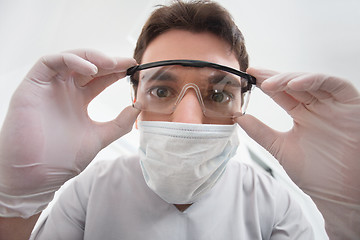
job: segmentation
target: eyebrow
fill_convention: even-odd
[[[216,73],[216,74],[211,76],[207,79],[210,81],[208,82],[212,84],[216,84],[229,85],[235,87],[241,87],[241,83],[240,81],[241,77],[239,77],[240,82],[239,80],[234,76],[236,75],[232,76],[231,74],[221,73]]]
[[[148,80],[153,81],[176,81],[178,79],[176,75],[171,73],[171,72],[161,69],[158,69],[155,71],[147,73],[151,75],[152,76],[148,77]],[[146,74],[144,74],[144,75],[141,79],[145,78]]]
[[[225,73],[217,72],[214,74],[209,76],[207,79],[210,84],[219,85],[223,85],[235,87],[241,87],[241,82],[237,78],[241,79],[241,77],[234,77],[238,75],[234,75],[229,73]],[[155,71],[150,72],[150,77],[146,80],[151,81],[156,81],[173,82],[177,81],[179,79],[177,75],[167,70],[162,69],[158,69]],[[145,75],[141,79],[146,78]]]

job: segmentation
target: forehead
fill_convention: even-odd
[[[235,75],[224,71],[209,67],[200,68],[196,67],[174,65],[164,66],[156,67],[139,71],[140,85],[145,83],[166,84],[183,84],[191,82],[201,85],[216,84],[226,84],[238,87],[242,86],[241,85],[241,78]]]
[[[195,33],[183,30],[171,30],[164,33],[155,38],[149,45],[145,51],[141,63],[155,62],[156,61],[178,59],[186,59],[201,60],[216,63],[234,68],[239,70],[239,64],[234,54],[231,50],[231,47],[223,40],[211,33],[205,32],[199,33]]]

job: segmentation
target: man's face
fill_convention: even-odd
[[[229,45],[225,41],[210,33],[194,33],[182,30],[171,30],[160,35],[151,42],[144,53],[142,60],[142,64],[152,62],[166,60],[182,59],[199,60],[216,63],[234,68],[239,70],[239,64]],[[142,112],[140,115],[140,120],[147,121],[167,121],[198,124],[212,123],[225,124],[231,124],[234,122],[230,119],[225,119],[220,122],[205,116],[202,111],[201,105],[196,94],[195,90],[190,88],[185,94],[181,100],[177,105],[175,111],[170,115],[165,115],[147,112]],[[196,84],[201,84],[200,80],[195,78],[190,81]]]

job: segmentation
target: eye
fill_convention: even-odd
[[[231,101],[232,97],[232,96],[227,93],[223,91],[218,90],[214,90],[214,92],[210,95],[210,99],[214,102],[219,103],[223,103]]]
[[[164,98],[169,97],[171,96],[171,92],[168,88],[164,87],[158,87],[154,88],[150,90],[150,94],[151,94],[159,98]]]

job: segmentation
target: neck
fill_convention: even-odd
[[[191,206],[191,204],[174,204],[174,205],[179,211],[184,212],[187,208]]]

